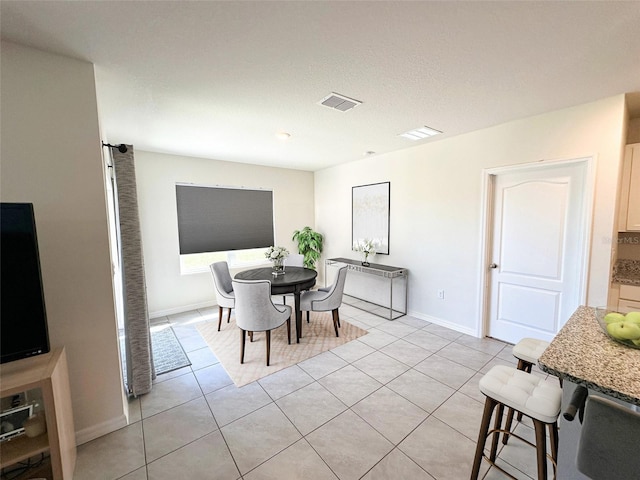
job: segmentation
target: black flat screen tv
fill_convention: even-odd
[[[0,264],[1,289],[0,294],[0,364],[49,352],[50,348],[45,304],[33,205],[29,203],[0,203],[0,210]]]

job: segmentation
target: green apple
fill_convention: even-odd
[[[613,337],[617,339],[626,340],[633,340],[640,339],[640,324],[636,324],[632,322],[623,321],[621,322],[611,323],[607,325],[607,332]]]
[[[640,346],[640,339],[636,339],[634,340],[631,341],[635,344],[633,345]]]
[[[624,321],[632,322],[633,323],[640,324],[640,312],[630,312],[625,315]]]
[[[604,316],[604,320],[607,324],[625,321],[625,315],[615,312],[610,312]]]

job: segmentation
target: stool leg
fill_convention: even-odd
[[[547,480],[547,467],[546,444],[546,433],[545,424],[539,420],[533,419],[535,431],[536,441],[537,462],[538,480]]]
[[[508,410],[507,418],[505,426],[505,430],[509,432],[510,432],[514,414],[514,410],[510,407]],[[505,432],[503,435],[502,443],[506,446],[508,441],[509,435],[509,433]]]
[[[477,480],[479,473],[485,445],[489,428],[492,413],[497,403],[494,399],[487,397],[485,403],[484,411],[480,427],[475,455],[470,480]]]
[[[519,359],[517,368],[528,373],[531,373],[533,364],[524,360]],[[522,413],[519,412],[517,416],[517,421],[520,422],[522,421]],[[506,444],[505,440],[503,438],[503,443]]]
[[[497,448],[499,441],[500,433],[495,431],[492,435],[492,444],[489,458],[494,463],[497,455]],[[504,408],[504,404],[498,402],[498,407],[495,414],[494,429],[498,431],[501,427],[502,419]]]
[[[551,455],[554,461],[557,465],[558,445],[558,427],[557,422],[552,423],[554,424],[549,424],[549,435],[550,439]]]

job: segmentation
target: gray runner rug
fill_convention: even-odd
[[[191,365],[190,361],[171,327],[167,327],[159,330],[152,328],[151,334],[152,350],[152,354],[156,376],[165,373],[187,366]]]

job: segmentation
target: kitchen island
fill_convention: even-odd
[[[640,405],[640,349],[634,349],[620,344],[609,338],[601,329],[595,318],[595,308],[581,306],[573,314],[539,359],[539,367],[544,371],[560,378],[605,394],[631,404]]]
[[[573,314],[539,359],[540,369],[563,380],[563,389],[562,412],[566,409],[576,386],[580,385],[588,388],[590,395],[599,395],[612,399],[629,408],[636,409],[640,406],[640,349],[634,349],[618,343],[608,337],[602,330],[595,317],[595,308],[581,306]],[[581,425],[578,418],[568,422],[561,414],[559,425],[558,478],[564,480],[583,480],[588,478],[577,471],[575,464],[576,450],[581,431]]]

